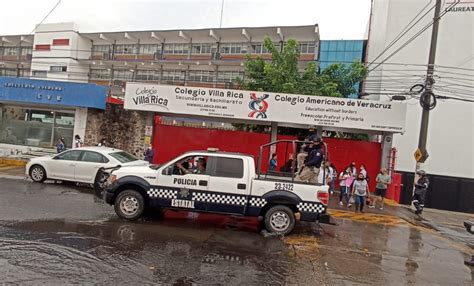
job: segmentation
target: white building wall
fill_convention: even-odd
[[[447,99],[438,101],[438,105],[430,114],[427,149],[430,155],[425,164],[425,168],[430,174],[474,178],[474,167],[473,138],[474,130],[473,123],[474,103],[464,102]],[[474,76],[474,11],[461,11],[459,12],[449,12],[441,19],[435,65],[462,68],[458,69],[436,67],[435,78],[435,95],[462,97],[474,99],[474,87],[472,83]],[[415,83],[423,83],[426,71],[431,34],[430,28],[382,65],[370,73],[365,86],[365,92],[372,94],[372,98],[388,101],[393,94],[405,94]],[[433,19],[434,9],[383,56],[376,60],[375,59],[421,10],[425,6],[431,8],[436,1],[424,0],[374,0],[368,47],[367,62],[370,63],[369,70],[373,68]],[[415,165],[413,154],[417,147],[421,117],[421,108],[416,98],[408,101],[406,133],[394,136],[394,145],[398,150],[397,170],[413,172]],[[470,1],[463,1],[456,7],[474,7]],[[442,10],[453,1],[447,1]]]
[[[46,79],[63,81],[88,82],[88,76],[89,68],[87,64],[80,64],[79,59],[89,59],[92,45],[91,41],[86,39],[78,34],[76,27],[73,23],[60,23],[58,24],[43,24],[39,26],[35,33],[34,42],[34,46],[44,44],[51,45],[51,51],[33,51],[33,56],[31,66],[32,72],[36,70],[45,71],[48,73]],[[69,39],[69,46],[53,46],[52,44],[54,39]],[[67,72],[50,72],[50,66],[67,66]]]

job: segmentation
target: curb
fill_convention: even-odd
[[[16,159],[0,157],[0,164],[6,165],[8,166],[12,166],[25,167],[28,162],[28,160],[22,159]]]

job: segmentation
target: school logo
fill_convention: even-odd
[[[265,99],[269,97],[269,94],[261,94],[263,95],[259,97],[258,98],[256,93],[250,93],[251,102],[250,100],[249,105],[250,110],[252,110],[248,115],[248,117],[257,118],[267,118],[266,112],[269,106]]]

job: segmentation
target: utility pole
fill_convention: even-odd
[[[438,34],[441,5],[441,0],[436,0],[435,14],[434,14],[432,31],[427,71],[425,82],[425,88],[420,98],[420,102],[423,108],[422,113],[420,132],[419,137],[418,148],[415,153],[416,164],[415,175],[415,184],[418,179],[416,172],[423,169],[424,164],[429,155],[426,149],[427,138],[429,119],[429,112],[431,108],[431,100],[434,95],[433,94],[432,89],[434,81],[433,76],[436,53]]]

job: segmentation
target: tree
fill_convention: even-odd
[[[339,97],[345,97],[358,91],[353,86],[364,78],[367,73],[367,69],[362,63],[354,62],[349,66],[341,64],[334,64],[329,66],[319,74],[315,62],[310,62],[301,74],[298,67],[298,60],[300,55],[298,43],[292,39],[288,40],[281,51],[273,43],[270,38],[266,37],[264,41],[265,48],[271,53],[272,57],[271,61],[265,61],[259,56],[253,58],[249,55],[246,56],[245,69],[246,78],[243,80],[239,80],[240,87],[249,90],[316,95]]]

